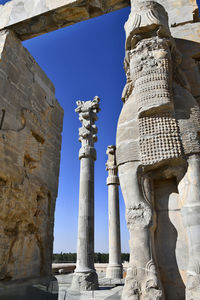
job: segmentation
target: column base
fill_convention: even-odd
[[[81,273],[75,272],[73,276],[72,282],[70,290],[75,291],[87,291],[94,290],[98,289],[99,285],[98,284],[98,276],[96,272],[85,273]]]
[[[123,269],[122,265],[108,265],[106,272],[106,278],[115,279],[119,279],[123,278]]]

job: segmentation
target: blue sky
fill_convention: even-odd
[[[108,252],[108,211],[106,177],[105,164],[107,159],[106,152],[107,145],[115,144],[115,137],[118,117],[122,106],[121,95],[125,81],[125,76],[123,68],[125,35],[124,30],[124,24],[128,17],[129,11],[129,7],[116,12],[96,18],[25,41],[23,44],[30,52],[55,85],[57,99],[65,111],[63,133],[58,199],[57,200],[55,216],[54,247],[54,252],[76,252],[76,246],[78,215],[79,169],[78,153],[80,146],[78,139],[78,129],[81,125],[78,119],[78,115],[74,111],[77,100],[88,100],[97,95],[101,98],[100,104],[101,110],[99,114],[99,119],[96,124],[98,128],[98,141],[95,146],[97,151],[97,160],[95,164],[95,251],[100,252]],[[121,238],[122,242],[122,252],[129,252],[128,240],[129,236],[125,222],[125,209],[122,196],[120,191]],[[0,1],[1,5],[8,1]]]
[[[123,69],[124,49],[125,36],[123,27],[129,13],[129,8],[91,20],[38,37],[28,41],[24,42],[24,46],[30,51],[38,63],[43,68],[55,85],[56,89],[56,96],[65,112],[64,121],[59,188],[59,192],[57,201],[55,219],[55,237],[54,252],[67,251],[76,251],[76,247],[78,212],[79,168],[78,152],[81,145],[78,141],[78,128],[82,125],[79,121],[78,116],[74,111],[77,99],[84,100],[94,99],[95,94],[99,96],[101,100],[100,104],[101,110],[97,123],[98,131],[98,141],[95,146],[97,151],[97,160],[95,166],[95,251],[108,251],[108,216],[107,193],[105,163],[107,159],[106,154],[107,145],[111,144],[115,144],[115,135],[118,117],[122,106],[121,97],[122,90],[125,83],[125,77]],[[120,197],[121,216],[122,226],[122,247],[123,251],[128,251],[128,234],[125,224],[123,199]]]
[[[108,251],[108,216],[107,193],[105,163],[107,159],[106,152],[107,145],[111,144],[115,144],[115,135],[118,117],[122,106],[121,97],[122,90],[125,83],[125,77],[123,69],[124,47],[124,42],[125,38],[123,26],[129,12],[129,8],[121,11],[72,26],[37,38],[23,43],[29,50],[54,83],[56,88],[56,96],[65,111],[61,160],[61,166],[59,188],[59,193],[57,201],[55,219],[55,237],[54,252],[67,251],[76,251],[76,247],[78,212],[79,166],[78,152],[81,145],[78,141],[78,129],[81,125],[78,119],[78,115],[74,111],[77,99],[86,100],[92,99],[95,95],[99,96],[101,100],[100,105],[101,109],[97,123],[98,131],[98,141],[95,146],[97,151],[97,160],[95,164],[95,251]],[[122,226],[122,247],[123,251],[128,251],[128,233],[126,228],[124,214],[125,216],[123,199],[120,197],[121,216]]]

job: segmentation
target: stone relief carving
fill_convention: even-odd
[[[131,1],[132,9],[128,20],[125,25],[126,37],[126,52],[124,64],[127,80],[122,96],[124,104],[118,123],[116,148],[119,177],[126,208],[126,220],[130,235],[130,262],[122,299],[165,299],[165,292],[161,282],[156,257],[154,242],[155,223],[154,210],[154,180],[174,178],[177,183],[178,195],[182,205],[182,218],[187,232],[189,259],[187,270],[186,299],[199,299],[199,272],[200,250],[199,242],[200,216],[199,211],[200,201],[199,196],[200,188],[198,179],[200,175],[200,141],[199,137],[200,125],[200,108],[190,91],[190,87],[180,67],[181,56],[170,33],[167,13],[161,5],[154,1]]]

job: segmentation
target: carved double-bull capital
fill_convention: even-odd
[[[79,140],[82,144],[82,146],[79,152],[79,159],[83,158],[84,157],[90,157],[96,160],[96,151],[94,147],[94,142],[98,141],[97,140],[97,128],[95,124],[94,124],[97,119],[98,119],[97,114],[100,110],[99,105],[100,98],[96,96],[92,101],[82,101],[78,100],[76,103],[77,105],[77,109],[76,107],[75,112],[79,113],[79,120],[81,121],[82,125],[82,126],[79,130]]]

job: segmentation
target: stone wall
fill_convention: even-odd
[[[57,194],[59,169],[63,112],[55,97],[53,85],[30,54],[12,32],[2,31],[0,35],[0,150],[0,226],[0,287],[5,283],[26,279],[50,276],[51,272],[51,259],[53,244],[54,211]]]

